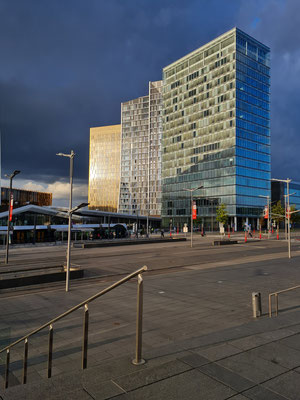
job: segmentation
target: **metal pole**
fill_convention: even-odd
[[[287,218],[286,213],[287,215],[286,200],[286,196],[284,196],[285,208],[285,240],[287,240]]]
[[[213,232],[213,205],[212,200],[209,200],[211,207],[211,232]]]
[[[8,264],[9,250],[9,245],[10,227],[10,205],[11,201],[12,187],[12,181],[13,177],[11,175],[10,178],[10,185],[8,201],[8,213],[7,230],[7,238],[6,249],[6,253],[5,264]]]
[[[137,308],[136,329],[136,354],[135,359],[131,361],[135,365],[141,365],[145,363],[145,361],[142,357],[142,330],[143,308],[143,278],[141,274],[139,274],[138,277],[138,281],[137,302]]]
[[[67,255],[67,259],[66,280],[66,292],[70,291],[69,290],[69,281],[70,269],[71,249],[71,235],[72,215],[72,211],[71,213],[72,207],[72,195],[73,175],[73,167],[74,157],[75,153],[71,149],[70,160],[70,190],[69,209],[69,213],[68,234],[68,240]]]
[[[291,258],[291,240],[290,223],[290,207],[289,190],[289,181],[290,183],[289,177],[286,182],[287,182],[287,189],[288,207],[288,257]]]
[[[191,193],[191,249],[193,246],[193,191],[189,192]]]

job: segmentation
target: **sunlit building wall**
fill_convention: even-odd
[[[121,140],[121,125],[114,125],[110,126],[95,127],[90,129],[90,143],[89,166],[89,186],[88,195],[89,209],[96,209],[106,211],[117,212],[119,199],[120,177],[120,162]]]
[[[198,215],[207,226],[215,225],[216,206],[221,203],[225,203],[230,217],[230,224],[240,227],[246,221],[256,226],[266,199],[259,196],[270,196],[270,176],[271,172],[269,103],[270,99],[270,49],[239,29],[235,28],[171,64],[163,69],[164,88],[163,98],[162,183],[162,214],[164,226],[188,224],[191,213],[190,193],[185,189],[193,189],[202,185],[204,188],[194,193],[197,198]]]
[[[32,191],[23,189],[19,189],[13,188],[12,191],[14,205],[14,209],[15,208],[23,206],[30,204],[40,206],[52,206],[52,193]],[[5,187],[1,187],[1,205],[0,210],[7,210],[9,202],[9,193],[10,189]]]
[[[121,174],[120,193],[119,212],[123,213],[144,215],[161,216],[161,149],[162,127],[162,81],[155,82],[149,82],[149,94],[147,95],[121,104],[122,143],[121,156]]]

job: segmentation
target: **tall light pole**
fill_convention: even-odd
[[[270,236],[270,225],[271,209],[271,204],[270,197],[269,195],[265,196],[264,195],[260,195],[257,197],[267,198],[268,215],[268,239]]]
[[[292,193],[288,195],[282,195],[284,196],[284,200],[285,208],[284,206],[285,212],[285,240],[287,240],[287,214],[286,210],[287,212],[286,203],[286,198],[291,196],[297,193],[295,192]]]
[[[68,269],[70,262],[70,250],[71,234],[72,214],[71,212],[72,208],[72,194],[73,178],[73,174],[74,158],[75,154],[73,150],[72,149],[70,154],[60,153],[55,154],[58,156],[67,157],[70,159],[70,187],[69,208],[69,214],[68,239],[67,260],[67,266],[66,287],[66,291],[70,290],[69,289],[69,267]]]
[[[285,180],[272,178],[272,181],[276,181],[283,182],[287,184],[287,194],[286,196],[288,200],[287,201],[287,210],[284,211],[287,212],[288,216],[288,230],[287,228],[288,234],[288,257],[291,258],[291,246],[290,227],[290,203],[289,196],[290,198],[289,191],[289,185],[292,180],[288,178]]]
[[[202,186],[198,186],[200,187],[189,189],[184,189],[182,190],[190,192],[191,200],[191,249],[193,246],[193,195],[194,191],[198,190],[204,187]]]
[[[10,184],[8,202],[8,213],[7,230],[7,234],[6,251],[5,264],[8,264],[9,250],[9,243],[10,227],[10,223],[12,218],[13,202],[12,185],[12,181],[15,176],[21,172],[22,171],[16,170],[10,175],[5,175],[6,177],[10,179]]]
[[[66,273],[66,292],[70,291],[69,290],[70,271],[71,257],[71,229],[70,220],[72,220],[72,216],[74,212],[75,212],[81,208],[85,207],[90,204],[88,203],[81,203],[81,204],[73,208],[68,211],[69,217],[68,236],[67,258]]]

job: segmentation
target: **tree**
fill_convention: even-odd
[[[222,203],[217,207],[216,213],[217,213],[216,221],[224,225],[227,223],[228,219],[228,213],[226,209],[226,205]]]
[[[271,216],[274,221],[276,221],[277,226],[279,226],[280,222],[281,220],[282,222],[285,218],[285,211],[283,207],[282,206],[280,201],[279,200],[276,204],[271,207]]]
[[[296,211],[296,207],[297,206],[293,205],[290,207],[290,211],[293,212],[290,216],[290,222],[293,223],[299,223],[300,221],[300,217],[299,213],[295,212],[292,211]]]

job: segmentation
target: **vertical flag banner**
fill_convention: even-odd
[[[10,201],[9,214],[9,221],[12,221],[13,203],[13,194],[11,193]]]
[[[192,219],[195,220],[197,217],[197,208],[196,203],[197,202],[193,201],[192,215]]]

